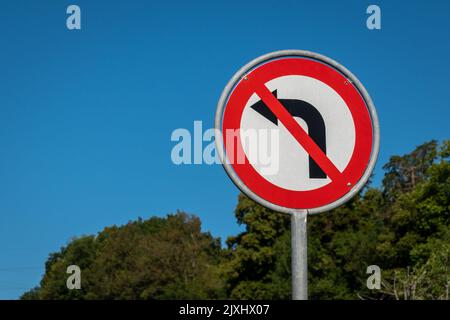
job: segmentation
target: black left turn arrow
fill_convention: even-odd
[[[307,102],[302,100],[288,99],[277,99],[293,117],[298,117],[304,120],[308,127],[308,134],[321,150],[326,154],[326,137],[325,124],[323,118],[318,110],[313,106]],[[264,102],[261,100],[251,106],[251,108],[276,125],[278,125],[278,120],[276,116]],[[314,160],[309,155],[309,174],[310,178],[325,179],[327,176]],[[277,98],[277,89],[271,93]]]

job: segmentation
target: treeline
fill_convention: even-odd
[[[108,227],[95,236],[85,236],[73,240],[58,252],[50,254],[45,266],[45,273],[39,286],[23,294],[21,299],[290,299],[290,220],[288,216],[263,208],[241,194],[235,212],[237,222],[245,226],[245,231],[227,239],[227,248],[222,248],[219,239],[201,230],[201,223],[198,217],[181,212],[162,218],[154,217],[147,220],[139,220],[120,227]],[[450,141],[441,142],[432,141],[419,146],[409,154],[392,157],[384,167],[385,173],[381,188],[366,187],[362,192],[345,205],[329,213],[310,216],[308,230],[309,295],[311,299],[448,299],[449,288],[450,222]],[[77,264],[82,271],[81,290],[67,290],[67,266]],[[368,265],[378,265],[382,272],[381,290],[369,290],[366,285]]]

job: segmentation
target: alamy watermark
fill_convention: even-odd
[[[77,290],[81,289],[81,270],[79,266],[75,265],[71,265],[67,267],[66,273],[71,274],[67,279],[66,284],[67,288],[70,290],[77,289]]]
[[[67,29],[72,30],[80,30],[81,28],[81,10],[79,6],[77,5],[69,5],[66,10],[66,13],[70,15],[66,18],[66,25]]]
[[[371,15],[367,18],[366,23],[366,25],[369,30],[380,30],[381,28],[381,10],[379,6],[377,5],[369,5],[366,10],[366,13]]]
[[[381,287],[381,270],[379,266],[375,265],[371,265],[367,267],[366,273],[371,275],[367,278],[366,284],[368,289],[372,290],[375,289],[379,290]]]
[[[221,164],[220,158],[216,148],[215,136],[221,136],[225,142],[226,148],[226,161],[231,164],[241,164],[248,163],[259,166],[261,173],[268,175],[276,174],[279,169],[279,129],[226,129],[224,135],[219,129],[209,128],[204,131],[202,121],[194,121],[192,131],[185,128],[179,128],[172,131],[171,138],[171,142],[176,142],[171,151],[171,159],[174,164],[179,165],[204,164],[208,165]]]

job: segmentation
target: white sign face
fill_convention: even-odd
[[[265,179],[282,188],[297,191],[313,190],[330,183],[330,178],[310,178],[309,154],[299,144],[281,122],[273,123],[251,107],[261,99],[254,93],[248,101],[243,112],[241,122],[241,136],[244,152],[258,173],[262,175]],[[325,130],[326,154],[339,170],[343,171],[350,161],[355,145],[355,127],[352,116],[348,107],[338,93],[329,86],[321,81],[307,76],[290,75],[277,78],[266,83],[266,87],[272,92],[276,92],[278,100],[305,101],[317,110],[324,122]],[[278,150],[278,155],[269,157],[267,161],[278,162],[267,164],[255,159],[256,153],[250,151],[250,144],[254,142],[244,136],[244,132],[248,132],[252,129],[262,130],[279,130],[278,138],[269,143],[278,143],[278,146],[269,145],[272,150]],[[307,133],[311,135],[307,122],[303,118],[294,115],[294,118]],[[267,148],[267,139],[257,139],[258,149]],[[277,168],[276,172],[267,170],[268,167]]]

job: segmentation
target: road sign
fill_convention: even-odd
[[[379,147],[379,129],[375,108],[366,90],[354,75],[338,63],[321,55],[304,51],[290,50],[275,52],[255,59],[236,73],[224,90],[218,104],[215,127],[220,130],[221,134],[216,133],[216,144],[223,164],[228,174],[238,187],[252,199],[265,206],[280,212],[291,213],[296,210],[306,210],[310,213],[324,212],[336,207],[347,201],[363,187],[373,170]],[[265,170],[268,164],[255,158],[264,147],[279,151],[270,161],[276,161],[276,172]],[[269,140],[249,140],[246,134],[252,130],[271,132],[275,130],[278,138],[265,147]],[[243,161],[238,161],[233,157],[238,154],[242,155]],[[229,140],[229,132],[236,134]]]
[[[254,60],[237,72],[226,86],[219,100],[215,121],[215,139],[218,152],[225,170],[236,185],[248,196],[262,205],[277,211],[291,214],[292,286],[292,298],[298,300],[307,300],[307,214],[331,210],[347,201],[364,186],[374,167],[379,147],[379,128],[375,108],[370,97],[364,87],[352,73],[333,60],[315,53],[296,50],[288,50],[271,53]],[[270,148],[275,157],[265,157],[265,162],[259,157]],[[266,139],[258,139],[257,131],[265,132]],[[275,139],[267,139],[269,131],[276,132]]]

